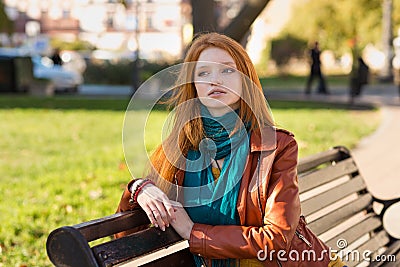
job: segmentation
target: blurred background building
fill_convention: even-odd
[[[106,51],[117,51],[132,55],[140,49],[141,57],[146,58],[156,57],[160,55],[176,57],[180,55],[184,41],[186,28],[190,20],[191,13],[190,6],[187,1],[175,0],[142,0],[136,1],[128,0],[124,2],[112,0],[4,0],[5,11],[14,24],[14,33],[10,36],[3,34],[0,39],[3,45],[12,44],[12,46],[28,45],[36,51],[44,53],[49,49],[49,39],[56,39],[69,42],[78,40],[86,41],[99,50],[98,56],[108,57]]]
[[[12,21],[12,29],[8,32],[4,30],[5,26],[0,24],[0,47],[21,47],[29,50],[30,54],[51,55],[54,48],[60,47],[64,50],[76,50],[84,58],[118,61],[120,59],[142,59],[148,62],[172,63],[182,58],[185,48],[193,36],[192,5],[192,0],[0,0],[7,17]],[[290,73],[304,76],[308,71],[308,46],[316,40],[320,41],[322,49],[322,60],[325,71],[335,74],[350,73],[356,54],[362,55],[367,63],[374,72],[379,72],[393,55],[392,46],[392,37],[389,33],[382,42],[383,33],[389,32],[381,26],[385,12],[380,0],[370,0],[367,5],[361,5],[361,0],[346,0],[344,5],[328,0],[315,1],[309,0],[270,0],[249,28],[243,42],[260,75]],[[221,31],[235,19],[243,8],[250,3],[264,1],[234,0],[214,0],[209,13],[200,12],[200,17],[213,14],[216,21],[216,30]],[[394,21],[389,27],[396,30],[400,24],[400,0],[384,0],[393,3],[393,17],[390,12],[385,16]],[[211,0],[198,0],[193,3],[207,3]],[[73,49],[64,43],[77,43]],[[142,79],[151,76],[149,71]],[[151,66],[151,72],[159,70]],[[97,69],[92,73],[98,73]]]
[[[25,46],[39,53],[45,54],[51,51],[50,41],[55,39],[68,42],[72,42],[78,40],[88,42],[97,50],[93,56],[101,58],[113,57],[113,52],[119,52],[122,57],[136,57],[139,51],[141,58],[150,60],[160,58],[180,58],[184,46],[191,40],[192,35],[191,16],[191,6],[189,0],[129,0],[123,1],[109,0],[3,0],[6,14],[14,24],[14,29],[11,35],[0,33],[0,46]],[[226,25],[231,19],[237,15],[244,0],[219,0],[217,4],[218,22],[221,26]]]

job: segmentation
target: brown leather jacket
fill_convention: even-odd
[[[193,226],[189,242],[191,252],[202,256],[207,259],[214,258],[228,258],[247,259],[268,256],[262,263],[265,266],[283,266],[287,267],[294,266],[327,266],[329,261],[327,257],[321,262],[308,263],[300,261],[291,261],[286,253],[287,261],[278,261],[276,257],[279,250],[287,252],[293,249],[299,252],[301,257],[301,251],[307,248],[307,244],[298,237],[299,232],[304,233],[304,221],[301,217],[297,172],[298,147],[293,135],[289,132],[281,129],[274,131],[267,127],[263,132],[268,136],[277,136],[261,143],[261,132],[253,132],[250,138],[250,151],[247,164],[241,181],[241,185],[238,197],[237,208],[241,225],[208,225],[197,223]],[[130,193],[127,186],[117,211],[124,211],[132,208],[128,203]],[[185,172],[179,171],[176,175],[178,185],[182,185]],[[273,249],[275,253],[271,253]]]

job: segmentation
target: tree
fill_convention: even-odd
[[[271,44],[271,48],[270,55],[272,60],[274,60],[279,70],[282,71],[282,67],[289,63],[290,59],[295,58],[300,58],[304,56],[304,52],[307,46],[305,41],[297,38],[290,35],[285,35],[285,36],[272,40]]]
[[[382,46],[383,52],[385,56],[384,65],[381,71],[380,75],[382,80],[392,80],[392,73],[391,69],[393,53],[392,39],[393,39],[392,17],[393,5],[393,0],[383,0],[382,7],[383,12],[382,19]]]
[[[210,10],[214,10],[214,0],[191,0],[192,8],[193,20],[194,34],[198,33],[202,31],[216,31],[221,32],[227,35],[239,42],[243,40],[251,25],[266,6],[270,0],[250,0],[246,1],[242,8],[239,12],[237,16],[223,29],[218,29],[218,26],[216,22],[216,16],[215,12],[210,12]]]
[[[381,0],[339,0],[335,1],[325,0],[313,1],[307,0],[303,0],[295,7],[294,14],[296,14],[286,27],[285,32],[306,40],[311,43],[318,40],[323,47],[334,51],[338,54],[342,54],[349,51],[351,45],[355,43],[358,46],[363,47],[369,43],[377,43],[382,33],[381,20],[382,15]]]
[[[245,4],[239,13],[231,22],[222,32],[227,35],[239,42],[241,42],[250,28],[252,24],[259,15],[267,5],[270,0],[248,0]]]
[[[214,0],[191,0],[192,12],[192,21],[194,32],[195,34],[200,32],[207,31],[217,31],[217,20],[215,12],[214,13],[215,7]]]
[[[11,20],[8,17],[5,11],[5,6],[3,2],[4,1],[0,1],[0,32],[7,32],[5,33],[11,34],[13,31],[13,24]]]

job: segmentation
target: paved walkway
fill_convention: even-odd
[[[388,199],[400,197],[400,99],[397,87],[389,84],[385,85],[370,85],[365,87],[362,93],[362,96],[355,100],[354,104],[373,104],[379,106],[381,111],[381,123],[376,132],[360,141],[360,142],[352,151],[355,159],[365,179],[370,192],[375,196],[384,199]],[[349,98],[346,88],[331,88],[331,92],[330,96],[313,94],[309,96],[304,95],[302,89],[267,90],[267,98],[276,99],[289,99],[319,101],[325,101],[339,103],[349,103]]]

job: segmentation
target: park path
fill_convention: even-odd
[[[353,154],[357,164],[360,168],[365,179],[370,192],[375,196],[384,199],[388,199],[400,197],[400,105],[396,106],[390,105],[384,105],[381,107],[382,119],[381,123],[376,132],[362,140],[353,151]]]
[[[381,119],[381,123],[376,131],[371,135],[361,140],[357,146],[352,151],[355,160],[360,169],[369,190],[375,197],[386,199],[400,197],[400,99],[397,87],[389,84],[366,85],[361,96],[355,100],[355,104],[373,104],[380,107]],[[349,99],[346,87],[332,87],[330,96],[313,94],[309,96],[303,95],[303,89],[274,90],[266,90],[267,98],[276,99],[322,101],[341,103],[348,103]]]

